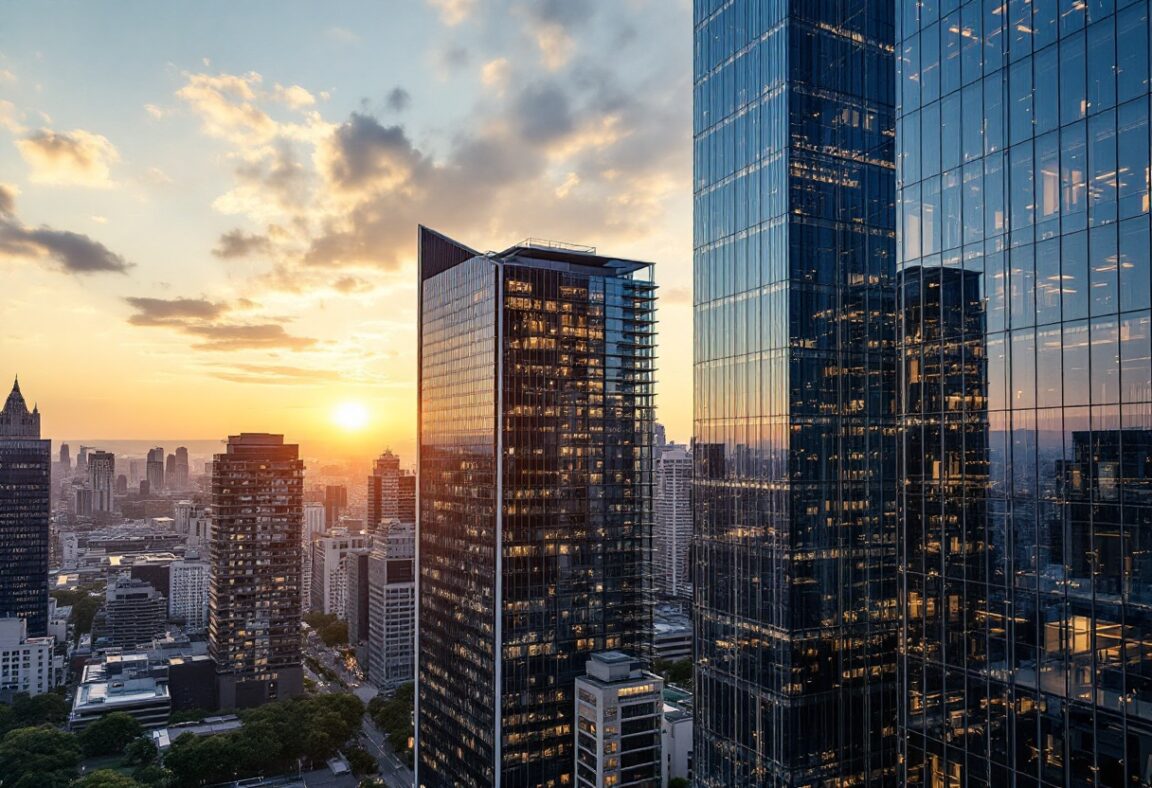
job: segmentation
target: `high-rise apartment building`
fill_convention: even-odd
[[[691,593],[691,577],[689,559],[692,530],[691,490],[693,467],[692,453],[684,446],[666,445],[655,450],[654,497],[653,573],[656,590],[665,596],[688,597]]]
[[[160,495],[165,490],[165,460],[163,448],[157,447],[150,450],[147,455],[146,470],[146,480],[148,484],[149,493],[153,495]]]
[[[312,547],[313,540],[325,532],[325,508],[322,502],[305,502],[303,510],[302,554],[302,567],[301,596],[303,609],[307,611],[311,610]]]
[[[404,523],[416,523],[416,497],[417,477],[413,472],[402,472],[398,480],[398,519]]]
[[[385,535],[376,537],[368,559],[368,658],[366,667],[369,680],[381,690],[393,689],[415,678],[416,605],[415,560],[415,524],[393,521],[386,524]]]
[[[399,518],[399,493],[400,459],[388,449],[374,461],[372,472],[368,479],[368,486],[365,529],[370,533],[377,533],[381,523]]]
[[[40,415],[38,409],[28,410],[17,380],[0,413],[0,618],[15,617],[25,619],[27,637],[47,636],[51,477],[51,441],[40,438]]]
[[[897,2],[897,129],[903,369],[901,526],[902,640],[901,780],[910,785],[1152,785],[1152,614],[1152,354],[1149,242],[1149,2],[916,3]]]
[[[213,523],[210,556],[211,574],[209,601],[209,649],[216,663],[218,698],[221,708],[243,708],[298,695],[304,690],[300,630],[301,611],[300,578],[302,561],[301,540],[303,496],[303,466],[296,444],[285,444],[282,435],[246,433],[229,437],[226,453],[217,454],[212,465],[212,503]]]
[[[417,779],[421,785],[564,785],[573,779],[574,685],[590,653],[617,649],[640,653],[648,641],[651,613],[645,583],[651,524],[651,456],[655,287],[649,280],[651,264],[599,255],[589,248],[526,242],[497,253],[481,254],[423,227],[420,231],[420,369],[419,616],[417,727]]]
[[[310,610],[345,618],[347,601],[347,557],[351,551],[365,548],[368,544],[368,537],[360,534],[329,534],[313,539],[311,546],[311,585]]]
[[[896,652],[899,629],[896,574],[895,293],[893,5],[884,3],[768,3],[751,0],[696,0],[694,133],[695,473],[694,584],[696,643],[694,770],[698,786],[890,783],[897,770]]]
[[[71,470],[71,457],[69,444],[65,443],[60,446],[59,453],[59,463],[64,470]]]
[[[103,611],[103,626],[97,625],[97,641],[101,646],[110,647],[130,648],[150,641],[154,637],[165,633],[168,611],[167,599],[149,582],[123,574],[108,583]]]
[[[172,562],[169,568],[169,582],[168,613],[170,618],[183,621],[186,630],[199,632],[207,629],[210,587],[210,564],[205,561],[183,559]]]
[[[112,512],[114,507],[115,456],[111,452],[95,451],[89,454],[88,465],[88,485],[92,492],[92,511],[97,512]]]

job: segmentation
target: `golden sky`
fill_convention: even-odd
[[[240,431],[277,431],[305,444],[366,453],[387,444],[409,454],[415,434],[415,225],[423,222],[478,249],[501,249],[530,236],[598,246],[600,252],[654,261],[661,290],[658,416],[675,439],[687,440],[691,429],[691,37],[689,0],[629,0],[612,4],[583,0],[433,0],[414,2],[200,4],[163,7],[137,1],[98,7],[75,0],[46,13],[38,4],[4,4],[0,21],[0,376],[19,374],[26,397],[39,402],[48,437],[212,439]],[[335,409],[362,406],[368,419],[362,429],[333,421]]]

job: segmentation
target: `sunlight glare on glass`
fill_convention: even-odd
[[[362,429],[368,424],[369,418],[368,410],[363,404],[356,402],[344,402],[336,406],[332,413],[332,421],[338,426],[348,431],[358,431]]]

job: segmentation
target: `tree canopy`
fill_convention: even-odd
[[[81,732],[78,738],[85,755],[89,757],[118,754],[122,753],[129,744],[142,735],[143,729],[138,720],[123,712],[113,712],[92,723]]]
[[[36,727],[17,728],[6,733],[0,743],[0,775],[3,775],[4,788],[66,788],[76,775],[81,755],[80,747],[74,736],[47,725]]]

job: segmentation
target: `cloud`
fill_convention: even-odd
[[[321,153],[325,160],[324,173],[327,179],[338,191],[382,190],[393,191],[404,188],[425,165],[423,158],[415,149],[401,126],[384,126],[372,116],[353,112],[347,121],[340,125]]]
[[[407,109],[411,106],[411,96],[408,91],[398,85],[390,91],[386,99],[387,108],[395,112],[401,112]]]
[[[114,185],[110,178],[110,166],[119,160],[119,153],[107,138],[82,130],[74,130],[70,132],[57,132],[47,129],[40,129],[15,142],[22,156],[32,169],[30,180],[37,183],[60,185],[76,185],[100,188],[107,188]]]
[[[15,74],[11,70],[0,68],[0,83],[15,84],[18,80]]]
[[[369,292],[374,289],[370,283],[356,277],[347,276],[337,279],[333,284],[333,289],[343,294],[348,294]]]
[[[501,89],[507,84],[510,68],[509,61],[503,57],[499,57],[484,64],[481,70],[481,81],[486,86]]]
[[[528,86],[514,99],[513,114],[519,124],[522,136],[527,140],[534,143],[548,143],[568,134],[573,130],[574,124],[567,94],[554,83],[543,83]]]
[[[0,260],[49,260],[64,272],[82,275],[106,272],[125,274],[132,267],[126,260],[89,236],[69,231],[58,230],[45,226],[34,228],[23,225],[15,215],[15,188],[0,183]]]
[[[329,27],[325,32],[325,36],[330,40],[336,43],[348,45],[361,43],[362,39],[358,34],[346,28],[338,26]]]
[[[467,48],[461,45],[453,43],[433,51],[433,61],[439,75],[442,79],[447,79],[455,72],[465,68],[471,62],[471,55]]]
[[[301,109],[312,106],[316,103],[315,97],[306,89],[298,85],[284,86],[276,84],[271,96],[276,100],[292,109]]]
[[[316,346],[319,341],[313,338],[296,336],[288,333],[280,323],[264,322],[236,322],[231,319],[236,307],[225,302],[212,301],[204,298],[180,298],[168,299],[144,297],[129,297],[124,300],[136,311],[127,319],[131,325],[172,328],[195,338],[193,349],[211,351],[275,350],[301,351]]]
[[[0,128],[3,128],[13,134],[23,134],[24,128],[20,122],[24,115],[20,113],[12,102],[4,100],[0,100]]]
[[[143,297],[129,297],[124,300],[135,309],[137,313],[128,318],[131,324],[141,326],[182,325],[189,320],[214,320],[229,311],[227,304],[215,302],[204,299],[190,299],[184,298],[166,299]]]
[[[263,235],[249,234],[240,229],[235,229],[221,235],[217,246],[213,250],[214,255],[223,259],[230,259],[246,257],[256,254],[265,253],[270,250],[271,245],[268,237]]]
[[[317,383],[325,383],[340,379],[340,375],[337,371],[329,369],[315,369],[285,365],[259,364],[232,364],[209,370],[209,374],[216,378],[235,383],[272,385],[303,385]]]
[[[476,0],[427,0],[428,4],[439,13],[442,22],[449,26],[455,26],[463,22],[470,16],[476,5]]]

